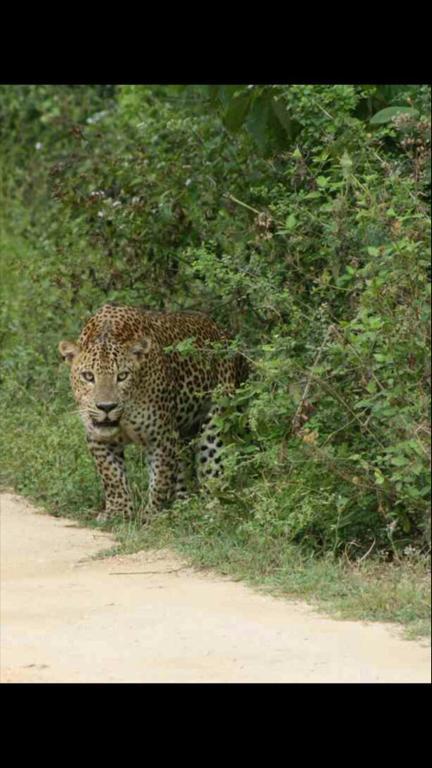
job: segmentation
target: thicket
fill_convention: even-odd
[[[86,448],[71,405],[66,373],[60,373],[56,349],[58,339],[76,336],[85,318],[108,299],[163,309],[203,309],[236,335],[236,344],[250,359],[252,375],[233,401],[227,403],[227,471],[223,484],[178,510],[210,537],[229,525],[244,540],[261,532],[277,546],[293,541],[316,551],[348,552],[354,557],[370,550],[392,552],[428,547],[430,535],[430,88],[426,86],[132,86],[0,86],[0,159],[2,163],[2,391],[6,416],[3,435],[24,433],[28,442],[48,410],[55,415],[40,462],[40,478],[59,430],[65,433],[58,474],[70,463],[67,484],[70,505],[77,507],[92,496],[95,477],[87,465],[84,483],[78,457]],[[18,460],[7,463],[6,481],[15,481]],[[20,469],[21,488],[28,481]]]

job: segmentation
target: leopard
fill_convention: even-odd
[[[143,523],[176,500],[188,498],[186,447],[191,447],[195,477],[199,485],[211,482],[222,474],[224,441],[221,426],[221,404],[215,392],[231,396],[248,377],[249,367],[246,357],[229,346],[233,338],[203,311],[160,311],[109,302],[96,311],[85,323],[77,341],[61,341],[58,346],[61,357],[70,367],[71,388],[85,431],[85,437],[103,486],[104,506],[95,519],[104,522],[120,516],[127,520],[134,519],[134,503],[126,472],[125,447],[131,443],[139,445],[146,456],[148,468],[148,500],[138,516]]]

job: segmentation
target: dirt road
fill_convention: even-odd
[[[74,523],[39,513],[21,499],[6,493],[1,496],[1,683],[30,682],[426,682],[430,680],[430,650],[423,644],[400,640],[396,628],[385,625],[337,621],[320,616],[305,604],[285,601],[258,594],[243,585],[216,576],[194,571],[169,552],[157,552],[95,560],[88,558],[113,544],[109,535],[77,527]]]

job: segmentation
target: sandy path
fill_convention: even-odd
[[[78,527],[73,523],[37,512],[24,501],[9,494],[1,495],[1,682],[426,682],[430,680],[430,648],[400,639],[394,626],[337,621],[322,617],[305,604],[283,601],[255,593],[245,586],[217,576],[194,572],[169,552],[146,552],[94,561],[87,559],[113,542],[109,535]]]

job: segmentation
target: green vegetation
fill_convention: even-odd
[[[426,86],[279,86],[0,86],[1,426],[2,483],[37,500],[55,514],[74,516],[91,524],[102,495],[69,390],[68,375],[57,354],[58,340],[76,337],[85,319],[108,299],[162,309],[203,309],[236,334],[236,343],[251,361],[252,376],[228,405],[226,473],[223,483],[164,513],[143,531],[116,521],[114,528],[124,549],[169,543],[198,562],[282,592],[323,600],[344,615],[400,620],[423,632],[428,613],[427,560],[430,544],[430,88]],[[145,461],[137,449],[131,447],[129,464],[138,505],[145,494]]]

